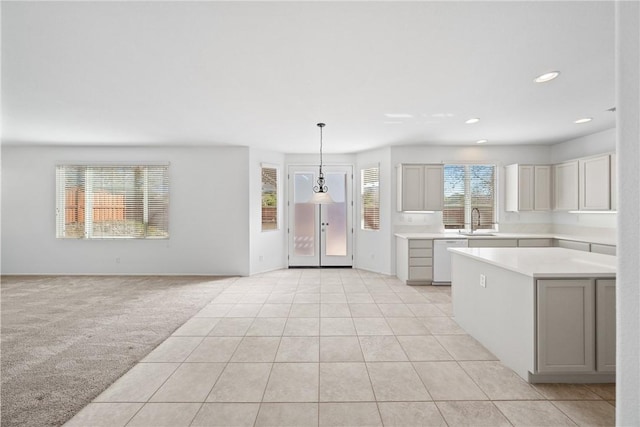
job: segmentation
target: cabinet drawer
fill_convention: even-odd
[[[431,248],[413,248],[409,250],[409,257],[431,257],[433,256],[433,252]]]
[[[418,258],[409,258],[409,266],[432,266],[432,262],[433,258],[429,257],[420,257]]]
[[[432,240],[418,240],[413,239],[409,240],[409,248],[432,248]]]
[[[432,280],[432,267],[409,267],[409,280]]]
[[[515,247],[519,244],[516,239],[468,239],[468,247]]]
[[[549,247],[553,246],[552,243],[552,239],[522,239],[518,241],[518,246],[521,247]]]
[[[595,244],[591,243],[591,252],[610,255],[616,255],[616,246],[609,245]]]
[[[590,250],[590,244],[585,242],[581,242],[566,240],[558,240],[557,242],[557,246],[560,247],[570,249],[585,251],[589,252]]]

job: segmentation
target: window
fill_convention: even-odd
[[[268,167],[262,166],[262,173],[262,231],[273,230],[278,229],[278,202],[277,198],[278,182],[278,172],[276,167]]]
[[[366,230],[380,230],[380,205],[379,182],[379,166],[362,169],[361,172],[361,229]]]
[[[496,169],[495,165],[444,165],[444,203],[443,220],[445,229],[462,229],[470,227],[472,209],[477,208],[480,213],[480,225],[473,228],[482,229],[494,229],[496,225],[496,204],[495,177]],[[477,222],[477,215],[473,219]]]
[[[169,192],[168,165],[91,166],[87,165],[59,165],[56,169],[56,238],[85,238],[89,239],[112,238],[169,238],[168,226]]]

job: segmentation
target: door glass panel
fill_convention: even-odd
[[[316,205],[308,203],[312,195],[313,180],[314,176],[313,173],[294,173],[294,206],[295,210],[294,217],[294,255],[299,256],[315,256],[315,233],[316,219],[315,217]]]
[[[323,222],[330,224],[325,229],[326,236],[325,237],[325,252],[327,256],[347,256],[347,216],[346,193],[346,173],[325,173],[326,184],[329,189],[329,193],[334,202],[333,204],[325,205],[326,209],[326,218],[322,218]]]

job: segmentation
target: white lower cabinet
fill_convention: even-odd
[[[537,280],[537,369],[540,373],[569,372],[584,372],[595,371],[595,298],[594,281],[590,279],[563,279],[559,280]]]
[[[616,310],[615,301],[616,283],[615,279],[537,279],[537,310],[536,317],[537,337],[537,373],[580,373],[584,372],[615,373],[616,343]]]
[[[597,370],[600,372],[615,372],[616,364],[616,281],[612,279],[598,279],[596,282],[596,336],[597,358]]]
[[[427,239],[410,239],[396,238],[396,263],[397,277],[404,282],[408,284],[427,284],[432,282],[433,278],[433,240]]]

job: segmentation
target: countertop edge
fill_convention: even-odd
[[[394,233],[394,236],[405,240],[414,239],[441,240],[439,239],[466,239],[470,240],[481,239],[550,239],[565,240],[612,246],[617,246],[617,244],[609,239],[596,237],[568,235],[549,233],[500,233],[498,232],[490,236],[484,235],[469,236],[452,233]]]
[[[599,270],[595,264],[598,262],[593,262],[594,266],[589,266],[589,268],[595,268],[595,270],[591,270],[568,272],[559,271],[553,272],[537,272],[528,267],[510,265],[509,263],[501,262],[491,258],[472,253],[466,248],[450,248],[449,251],[455,254],[482,262],[535,279],[568,278],[616,278],[616,272]],[[490,250],[488,251],[503,250],[512,251],[515,249],[557,251],[566,251],[577,252],[579,256],[586,258],[593,257],[590,252],[575,251],[571,249],[557,248],[473,248],[474,251]],[[599,254],[592,254],[594,255],[614,258],[616,256]],[[616,267],[604,266],[605,270]],[[577,255],[572,253],[572,258]]]

